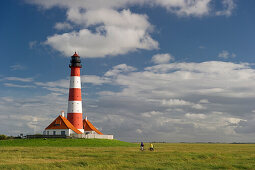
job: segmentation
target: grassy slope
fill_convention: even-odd
[[[153,152],[148,151],[149,144],[145,144],[146,150],[143,152],[139,151],[139,144],[135,147],[0,147],[0,169],[253,169],[255,166],[255,144],[155,144],[155,151]]]
[[[134,144],[126,142],[116,140],[98,139],[63,139],[59,138],[61,139],[25,139],[5,140],[0,140],[0,147],[3,146],[15,146],[34,147],[46,146],[59,147],[106,147],[125,146],[134,146]]]

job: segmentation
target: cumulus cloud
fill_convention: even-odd
[[[78,0],[46,0],[42,1],[36,0],[27,0],[27,2],[41,6],[45,9],[49,9],[54,7],[58,7],[66,9],[67,21],[60,23],[56,23],[55,28],[59,30],[64,29],[72,29],[72,26],[68,23],[72,23],[78,26],[79,30],[48,36],[44,44],[51,46],[54,49],[61,52],[64,56],[69,56],[76,50],[84,54],[85,57],[105,57],[110,55],[113,56],[124,54],[142,49],[147,50],[157,49],[159,46],[157,41],[152,38],[153,26],[148,21],[148,17],[143,14],[132,13],[128,8],[137,5],[149,7],[158,6],[162,7],[179,16],[194,16],[199,17],[209,15],[211,8],[210,4],[213,0],[167,0],[169,1],[161,0],[112,0],[102,3],[102,0],[93,0],[95,1],[86,0],[82,1]],[[228,6],[228,11],[232,10],[229,6],[232,6],[229,0],[223,3],[223,4]],[[224,12],[228,15],[229,15],[229,12]]]
[[[156,111],[152,111],[148,112],[142,113],[142,116],[145,117],[150,117],[157,116],[161,116],[163,113]]]
[[[70,84],[70,80],[68,79],[62,79],[60,80],[53,81],[47,82],[34,82],[35,85],[39,87],[41,87],[48,90],[53,92],[57,92],[61,94],[66,94],[68,93],[68,89]],[[81,75],[81,83],[83,84],[87,84],[100,85],[110,83],[110,79],[106,77],[101,77],[94,75]]]
[[[27,78],[13,77],[5,77],[5,80],[11,81],[15,81],[26,82],[32,82],[33,80],[33,78]]]
[[[191,103],[190,102],[178,99],[172,99],[168,100],[164,100],[162,101],[162,105],[171,106],[177,106],[190,105]]]
[[[178,99],[174,99],[166,100],[165,99],[162,101],[162,105],[165,106],[171,107],[174,106],[191,106],[192,108],[200,110],[201,109],[206,109],[206,107],[201,105],[202,104],[198,104],[183,100]]]
[[[156,64],[170,63],[169,62],[170,60],[174,60],[174,57],[172,55],[168,54],[157,54],[152,57],[152,62]]]
[[[217,10],[216,15],[221,16],[219,15],[231,16],[234,9],[235,9],[236,5],[234,2],[234,0],[222,0],[222,2],[224,9],[220,11],[218,11]]]
[[[237,120],[236,123],[238,123],[237,129],[236,127],[235,130],[237,133],[245,134],[249,134],[254,135],[255,133],[255,117],[253,113],[247,120]]]
[[[81,77],[81,82],[87,84],[100,85],[105,84],[110,82],[111,81],[107,78],[97,76],[93,75],[84,75],[82,76]]]
[[[149,50],[158,48],[158,42],[152,39],[149,33],[151,31],[152,27],[148,21],[146,15],[134,14],[127,10],[123,10],[119,12],[114,10],[108,9],[100,9],[83,13],[77,9],[70,9],[68,13],[68,19],[78,24],[83,25],[86,27],[99,24],[96,28],[95,33],[85,27],[77,32],[75,31],[69,33],[59,34],[54,35],[47,38],[46,44],[51,46],[55,49],[61,52],[67,56],[70,56],[73,52],[74,49],[84,54],[85,57],[104,57],[108,55],[115,55],[122,54],[139,49],[145,49]]]
[[[10,66],[10,69],[13,71],[15,71],[18,70],[16,71],[20,70],[24,70],[27,68],[24,66],[19,64],[15,64],[15,65]]]
[[[30,41],[29,44],[28,44],[30,49],[32,49],[37,45],[37,41]]]
[[[125,115],[134,121],[138,119],[143,126],[137,126],[142,129],[144,135],[147,129],[152,129],[161,131],[164,129],[173,130],[173,136],[181,132],[187,134],[189,133],[196,136],[200,136],[196,133],[204,134],[198,138],[210,140],[220,140],[231,141],[240,139],[241,132],[240,124],[248,119],[249,114],[245,113],[255,109],[248,104],[255,101],[255,95],[254,87],[255,71],[247,63],[237,64],[229,62],[211,61],[210,62],[194,63],[179,63],[161,64],[145,68],[145,70],[137,72],[135,71],[129,74],[120,74],[112,79],[115,85],[121,86],[122,90],[117,92],[109,91],[102,91],[99,93],[101,97],[98,104],[98,108],[103,107],[105,111],[109,113],[118,111],[120,115]],[[213,139],[205,134],[210,134],[216,138]],[[188,132],[187,128],[193,130]],[[245,101],[240,103],[240,99]],[[195,112],[199,110],[199,114]],[[184,137],[179,136],[179,139]],[[153,123],[153,125],[147,125]]]
[[[88,0],[81,1],[77,0],[70,1],[66,0],[46,0],[42,1],[36,0],[27,0],[27,2],[37,4],[42,6],[47,9],[54,7],[71,8],[81,8],[89,10],[104,8],[113,9],[126,8],[137,5],[144,6],[159,6],[168,10],[168,11],[180,16],[200,16],[207,15],[211,11],[210,6],[210,2],[211,4],[212,0],[177,0],[179,1],[173,0],[121,0],[123,1],[115,0],[109,0],[106,2],[102,3],[101,0],[96,0],[92,1]]]
[[[12,97],[8,97],[8,99],[4,98],[0,98],[0,111],[1,109],[0,116],[1,120],[0,129],[0,134],[17,135],[21,133],[28,134],[41,133],[44,128],[59,115],[61,110],[66,110],[67,108],[65,104],[68,98],[64,97],[64,98],[54,94],[49,94],[45,96],[29,96],[29,98],[16,96]],[[9,125],[12,124],[12,126]]]
[[[255,109],[252,104],[255,100],[254,82],[255,78],[255,70],[248,64],[243,63],[239,64],[230,62],[210,61],[211,62],[193,63],[177,63],[159,64],[148,67],[138,71],[130,66],[123,64],[115,66],[108,72],[113,71],[108,77],[106,73],[104,76],[89,75],[82,78],[82,82],[86,82],[98,86],[96,90],[97,98],[87,96],[84,101],[83,109],[90,120],[97,126],[102,129],[104,133],[112,133],[119,139],[130,141],[144,140],[145,141],[153,141],[153,140],[177,142],[184,141],[194,142],[198,141],[213,141],[230,142],[237,141],[241,142],[254,141],[254,131],[253,129],[254,119],[251,115]],[[55,118],[60,111],[66,109],[67,96],[69,84],[69,79],[64,79],[53,82],[34,83],[39,87],[50,89],[50,94],[43,96],[20,100],[16,98],[9,97],[1,98],[0,103],[0,108],[3,113],[8,109],[8,113],[16,115],[16,108],[19,108],[19,114],[26,114],[28,118],[37,117],[39,125],[36,127],[43,129]],[[33,126],[27,124],[31,121],[22,120],[20,125],[24,129],[29,129],[33,132]],[[4,114],[0,114],[3,119],[13,122],[18,121],[13,118],[2,117]],[[30,110],[36,110],[39,116],[35,116]],[[84,84],[85,92],[89,90],[88,86]],[[12,106],[5,106],[9,102],[13,102]],[[105,85],[109,86],[113,88],[105,88]],[[61,88],[63,92],[56,90]],[[4,125],[0,124],[1,130]]]
[[[205,104],[211,103],[207,100],[209,99],[202,99],[198,102],[200,103]]]
[[[9,83],[4,83],[4,86],[9,87],[23,88],[35,88],[35,86],[31,85],[24,85]]]
[[[121,65],[114,66],[112,70],[107,71],[104,75],[108,77],[109,76],[116,76],[121,73],[130,72],[134,71],[137,69],[131,66],[129,66],[125,64],[119,64]]]
[[[65,22],[59,22],[55,24],[54,28],[58,30],[69,30],[73,28],[69,23]]]
[[[232,54],[229,52],[225,50],[224,50],[218,54],[218,57],[221,58],[225,59],[232,58],[236,57],[236,54],[232,53]]]
[[[187,113],[186,112],[185,117],[192,119],[205,119],[206,117],[206,115],[204,114],[195,114],[191,113]]]

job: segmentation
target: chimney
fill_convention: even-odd
[[[64,117],[65,117],[65,115],[64,111],[61,111],[61,116]]]

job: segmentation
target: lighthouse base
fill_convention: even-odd
[[[77,129],[80,131],[83,133],[84,133],[84,129]]]

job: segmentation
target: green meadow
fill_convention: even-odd
[[[180,143],[176,144],[170,143],[155,143],[155,152],[148,151],[149,144],[145,144],[146,151],[139,151],[139,144],[129,143],[116,140],[84,139],[21,139],[19,140],[0,140],[0,169],[255,169],[255,144],[188,144]]]

